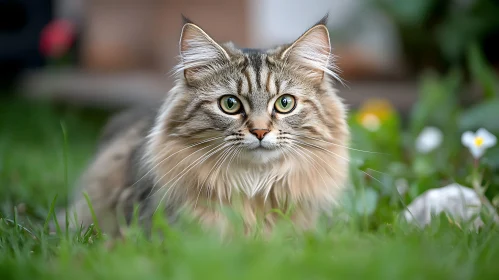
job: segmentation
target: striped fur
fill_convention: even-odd
[[[88,192],[99,217],[112,233],[118,232],[118,222],[120,215],[129,221],[134,204],[139,204],[140,219],[146,224],[156,211],[165,211],[172,220],[183,210],[198,219],[202,225],[229,233],[231,228],[221,209],[228,206],[241,216],[248,231],[255,229],[258,223],[262,223],[265,232],[269,232],[279,219],[272,208],[285,212],[293,208],[291,218],[299,229],[312,229],[320,212],[329,212],[344,188],[347,177],[349,132],[346,122],[346,109],[336,94],[332,82],[339,77],[335,74],[328,33],[324,21],[320,21],[293,43],[266,50],[236,48],[232,43],[218,44],[198,26],[191,22],[185,23],[180,42],[180,63],[175,69],[176,81],[160,109],[151,112],[152,121],[148,122],[146,117],[136,118],[115,132],[106,132],[106,144],[99,149],[94,161],[81,179],[82,188]],[[220,109],[219,100],[224,95],[233,95],[240,100],[243,110],[236,114],[226,114]],[[276,111],[274,103],[285,94],[292,95],[297,103],[295,109],[286,114]],[[89,212],[85,210],[81,198],[76,198],[74,209],[79,216],[78,225],[91,223]],[[260,142],[250,131],[254,129],[269,130]]]

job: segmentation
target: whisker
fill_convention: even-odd
[[[231,155],[236,150],[237,146],[233,146],[228,149],[228,153],[224,156],[222,160],[215,171],[215,176],[218,176],[219,173],[221,168],[224,163]],[[218,197],[220,201],[220,203],[222,203],[221,198],[222,200],[221,194],[220,196],[220,192]]]
[[[191,156],[196,153],[200,151],[210,147],[217,144],[211,144],[207,146],[199,149],[193,152],[181,160],[175,165],[167,172],[163,174],[160,178],[156,179],[156,182],[158,182],[160,181],[167,175],[172,171],[179,165],[186,160]],[[217,148],[218,147],[221,146],[223,143],[222,144],[218,144]],[[216,147],[211,150],[207,152],[209,152],[215,149],[216,149]],[[153,188],[156,187],[156,183],[153,186]]]
[[[198,200],[201,192],[203,189],[206,182],[210,176],[213,170],[217,165],[217,164],[224,155],[227,154],[228,150],[226,150],[221,154],[219,155],[220,157],[215,163],[212,168],[211,168],[206,176],[206,177],[201,184],[199,184],[199,180],[197,185],[199,189],[199,191],[195,202],[194,209],[197,207]],[[231,146],[229,149],[232,148]]]
[[[327,149],[317,145],[309,143],[299,140],[295,139],[291,139],[291,140],[303,145],[310,146],[308,147],[313,147],[324,151],[342,159],[348,162],[350,162],[350,160],[335,153]]]
[[[167,186],[171,181],[177,177],[179,178],[175,181],[174,185],[186,174],[193,168],[207,160],[210,157],[226,147],[227,143],[223,143],[218,145],[214,148],[207,152],[202,156],[190,164],[185,168],[177,175],[171,179],[162,186],[156,191],[156,193],[160,190]],[[156,212],[159,208],[162,202],[168,193],[169,191],[174,189],[171,185],[162,197],[158,204],[158,206],[155,211]]]
[[[198,200],[201,192],[203,189],[204,185],[206,181],[209,177],[212,171],[216,165],[216,163],[210,170],[207,175],[204,181],[200,184],[198,180],[198,182],[197,186],[199,189],[194,206],[194,210],[197,206]],[[226,153],[228,152],[226,151],[223,152],[223,153],[219,155],[221,157]],[[217,161],[218,163],[218,160]]]
[[[220,154],[219,157],[208,173],[206,177],[200,185],[198,184],[200,191],[198,192],[198,196],[197,198],[199,198],[200,193],[204,186],[206,182],[210,176],[212,172],[217,166],[221,160],[225,158],[228,153],[230,152],[233,147],[234,146],[231,146]],[[196,202],[195,207],[197,206],[197,200],[196,198]]]
[[[374,154],[391,155],[391,154],[379,152],[372,151],[368,151],[354,148],[346,146],[331,142],[318,138],[308,136],[299,134],[290,134],[298,137],[302,137],[317,141],[318,141],[333,145],[349,149],[350,150],[361,152]]]
[[[314,161],[309,161],[306,157],[302,157],[310,163],[312,164],[312,166],[317,172],[321,178],[324,183],[324,185],[328,185],[327,184],[324,178],[321,173],[317,168],[315,165],[317,163]],[[305,154],[294,147],[298,148],[298,146],[296,145],[291,145],[288,147],[298,153],[301,153],[302,155]],[[309,157],[311,156],[306,155]]]
[[[323,159],[312,151],[311,151],[299,146],[295,146],[298,148],[301,148],[304,153],[310,153],[319,159],[325,164],[332,169],[336,173],[341,175],[339,171],[338,171],[333,167],[329,164]],[[328,171],[325,167],[319,164],[318,165],[322,167],[330,177],[337,188],[339,188],[339,187],[334,179],[334,178]]]
[[[222,138],[224,137],[222,136],[218,137],[216,137],[207,139],[202,141],[188,146],[176,152],[175,152],[163,159],[155,165],[147,172],[134,183],[130,186],[132,187],[136,185],[139,182],[145,177],[151,173],[155,168],[171,157],[189,148],[190,148],[209,142]]]
[[[165,185],[174,180],[177,178],[180,178],[194,167],[203,162],[212,155],[215,154],[221,150],[226,147],[226,143],[221,143],[216,146],[188,165],[181,171],[176,175],[168,181],[165,184]],[[159,179],[160,181],[166,174]],[[169,171],[173,170],[173,168]],[[178,165],[179,164],[175,165],[178,166]]]
[[[374,177],[370,174],[362,170],[359,170],[362,172],[366,175],[370,177],[372,179],[376,181],[382,185],[384,184],[381,182],[381,181]]]
[[[348,162],[350,162],[350,160],[339,155],[335,153],[317,145],[312,144],[301,141],[300,140],[292,139],[294,141],[301,145],[303,145],[319,149],[320,150],[324,151],[331,154]],[[373,179],[374,180],[378,182],[382,185],[383,185],[383,183],[371,175],[364,171],[359,169],[362,172]]]
[[[388,175],[390,174],[386,173],[370,168],[366,168],[366,170],[370,170],[375,172],[378,173],[382,174],[383,175]]]
[[[230,164],[234,158],[240,159],[239,158],[239,156],[241,152],[243,149],[243,147],[239,147],[239,148],[234,155],[230,160],[227,166],[225,174],[228,181],[229,180],[228,175],[228,171]],[[228,198],[230,201],[231,195],[232,188],[229,188],[228,191]]]
[[[242,149],[241,145],[239,142],[236,147],[236,149],[234,153],[232,153],[232,155],[227,164],[227,166],[224,177],[228,180],[229,180],[228,174],[228,170],[231,163],[234,158],[234,157],[238,156],[239,153]]]

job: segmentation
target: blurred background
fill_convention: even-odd
[[[347,82],[348,88],[342,88],[342,95],[354,107],[369,97],[386,97],[402,110],[408,110],[417,98],[416,78],[421,71],[428,68],[445,71],[453,66],[465,64],[468,47],[474,41],[491,66],[497,68],[499,64],[498,22],[496,1],[484,0],[423,0],[407,1],[402,4],[394,0],[315,0],[311,1],[259,0],[248,1],[236,0],[185,1],[137,0],[0,0],[0,69],[2,86],[14,88],[15,93],[30,97],[76,103],[82,106],[122,107],[142,102],[158,102],[172,85],[170,71],[177,62],[178,44],[182,13],[201,26],[218,41],[232,40],[237,45],[247,47],[267,47],[292,41],[329,11],[331,38],[342,76]]]
[[[389,154],[384,157],[361,153],[351,165],[363,172],[353,176],[356,187],[369,189],[374,206],[367,211],[377,218],[384,217],[384,206],[401,208],[400,200],[392,194],[402,195],[407,203],[426,190],[456,181],[466,185],[472,159],[459,138],[464,131],[484,128],[499,136],[498,72],[499,68],[499,2],[493,0],[235,0],[0,0],[0,184],[0,201],[8,201],[12,205],[37,200],[29,193],[49,185],[58,191],[71,183],[91,155],[100,128],[110,113],[132,106],[160,102],[172,85],[171,69],[177,62],[178,44],[183,14],[202,27],[217,41],[231,40],[240,47],[267,47],[293,41],[328,12],[331,40],[345,86],[338,85],[340,94],[351,109],[350,119],[354,147]],[[481,160],[490,186],[486,192],[491,200],[499,193],[498,181],[499,152],[495,147]],[[415,144],[422,131],[428,126],[435,127],[443,137],[437,148],[422,150]],[[45,206],[56,191],[49,190],[42,195]]]

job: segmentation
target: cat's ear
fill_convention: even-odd
[[[230,60],[228,53],[207,34],[201,28],[184,17],[184,24],[182,31],[179,45],[180,49],[181,64],[178,70],[183,71],[184,76],[188,83],[193,82],[201,78],[212,70],[216,69],[216,67],[222,65]]]
[[[314,81],[319,82],[322,80],[325,74],[331,75],[336,78],[338,78],[336,73],[331,70],[332,66],[332,59],[330,39],[328,30],[326,26],[327,19],[327,15],[316,24],[308,30],[287,48],[282,52],[280,58],[299,67],[307,77]]]

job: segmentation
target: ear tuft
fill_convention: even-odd
[[[179,45],[180,51],[181,62],[177,68],[177,72],[184,71],[184,76],[188,83],[193,82],[204,77],[211,72],[230,60],[228,53],[207,34],[198,26],[194,24],[184,17],[187,22],[184,24]]]
[[[328,16],[329,18],[329,13],[325,13],[327,14],[314,25],[314,26],[318,25],[322,25],[327,26]]]
[[[333,56],[331,52],[331,47],[328,28],[327,30],[326,24],[328,15],[326,14],[318,23],[308,30],[286,49],[281,54],[280,58],[299,67],[307,77],[316,82],[321,82],[325,74],[329,75],[336,79],[341,81],[340,77],[333,70],[335,67],[333,63]]]
[[[181,14],[183,25],[187,24],[188,23],[195,24],[183,14]]]

